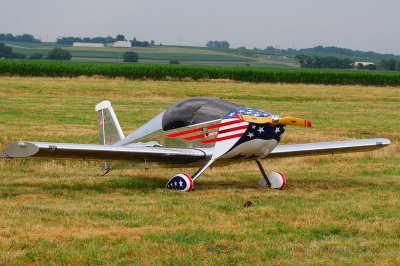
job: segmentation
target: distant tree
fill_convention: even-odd
[[[211,48],[229,48],[230,44],[225,40],[226,41],[208,41],[206,45],[206,47]]]
[[[396,65],[397,63],[395,59],[391,59],[385,60],[386,59],[382,60],[380,64],[380,68],[382,68],[384,70],[395,71],[396,69]]]
[[[102,44],[106,43],[106,39],[105,37],[93,37],[95,38],[91,38],[90,42],[93,43],[104,43]],[[111,38],[107,38],[109,40],[107,41],[113,42],[114,40],[113,38],[109,36]]]
[[[54,48],[48,52],[47,58],[50,60],[70,60],[71,58],[71,53],[67,50],[59,48]]]
[[[35,60],[39,60],[43,58],[43,55],[40,53],[35,53],[31,55],[27,58],[30,59]]]
[[[130,41],[131,43],[131,47],[149,47],[150,45],[151,44],[147,41],[138,41],[134,36],[134,39]]]
[[[123,61],[126,62],[138,62],[139,57],[137,53],[129,51],[123,54]]]
[[[78,37],[58,37],[56,40],[56,41],[58,44],[71,45],[75,42],[90,42],[90,38],[89,37],[85,37],[84,40],[82,38]]]
[[[12,34],[8,33],[9,34],[0,33],[0,41],[10,41],[25,42],[38,43],[42,42],[38,39],[34,38],[34,36],[29,34],[18,35],[14,36]]]
[[[150,44],[152,45],[150,46],[154,46],[155,45],[155,41],[153,40],[151,40]]]
[[[302,54],[295,56],[296,60],[300,63],[301,68],[321,68],[342,69],[347,69],[351,68],[352,63],[350,59],[341,59],[333,56],[325,57],[319,57],[315,56],[313,57]]]
[[[117,41],[125,41],[126,40],[124,35],[120,34],[118,34],[115,39]]]
[[[309,58],[309,57],[303,54],[302,54],[295,56],[295,58],[299,63],[302,68],[307,67],[305,66],[306,64],[306,59]]]
[[[355,65],[355,68],[358,70],[363,70],[364,69],[364,65],[361,63],[359,63]]]
[[[370,70],[376,70],[376,68],[375,64],[369,64],[368,66],[367,64],[367,69]]]
[[[239,50],[246,50],[246,47],[245,46],[241,46],[241,47],[236,48]]]
[[[102,43],[104,44],[109,43],[113,43],[117,41],[117,40],[111,37],[112,36],[108,36],[104,38],[103,37],[103,41]],[[125,41],[125,38],[124,39]]]
[[[180,61],[175,59],[173,59],[169,61],[169,64],[180,64]]]
[[[59,44],[62,44],[71,45],[75,42],[97,43],[103,43],[103,44],[116,42],[118,40],[117,39],[110,36],[106,36],[108,37],[92,37],[94,38],[86,37],[82,38],[78,37],[61,37],[57,38],[56,42]],[[125,40],[125,37],[122,35],[117,35],[118,38],[120,38],[120,40]]]
[[[9,46],[5,45],[5,44],[0,42],[0,58],[10,58],[12,52],[12,48]]]

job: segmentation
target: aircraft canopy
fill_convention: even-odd
[[[191,98],[185,99],[169,107],[165,112],[163,116],[162,123],[162,127],[164,131],[200,123],[213,120],[221,119],[228,113],[234,110],[245,107],[244,106],[219,99],[214,98],[210,97],[195,97]]]

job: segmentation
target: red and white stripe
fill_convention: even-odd
[[[202,127],[188,130],[170,134],[165,136],[170,137],[181,137],[185,140],[190,140],[201,139],[217,135],[217,137],[215,138],[198,141],[201,143],[210,143],[222,141],[241,137],[246,130],[248,126],[248,122],[242,120],[236,119],[228,119],[221,123],[205,127]],[[203,133],[186,137],[183,136],[207,130],[211,130],[212,129],[217,129],[219,130],[210,132],[206,133]]]

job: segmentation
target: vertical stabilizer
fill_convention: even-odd
[[[103,101],[95,106],[95,109],[98,115],[99,133],[99,143],[103,145],[111,145],[125,138],[119,123],[112,107],[110,101]]]

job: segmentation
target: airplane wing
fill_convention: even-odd
[[[374,139],[365,139],[357,140],[339,141],[329,142],[309,143],[303,144],[283,145],[279,145],[265,158],[267,159],[284,158],[288,157],[317,155],[330,154],[353,152],[364,151],[369,151],[381,148],[390,144],[390,140],[383,138],[378,138]]]
[[[0,158],[39,158],[62,159],[94,160],[105,161],[122,161],[134,163],[149,162],[153,162],[171,164],[183,164],[195,162],[205,158],[207,154],[203,151],[198,149],[165,148],[161,147],[131,146],[120,146],[104,145],[84,144],[62,143],[16,141],[8,145],[0,155]]]

